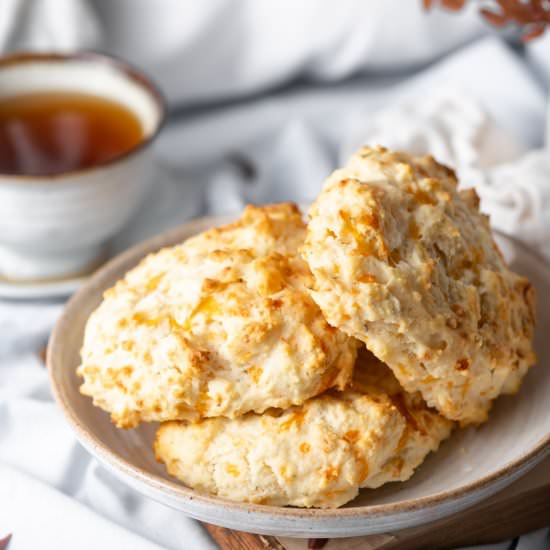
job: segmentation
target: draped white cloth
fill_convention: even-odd
[[[0,7],[0,50],[99,48],[122,56],[148,71],[161,85],[176,116],[155,145],[159,169],[152,193],[138,216],[116,241],[119,248],[202,212],[238,211],[244,203],[286,200],[309,201],[316,195],[324,177],[362,142],[430,152],[456,168],[464,185],[475,185],[494,226],[519,238],[550,260],[550,151],[546,141],[550,128],[545,115],[550,77],[550,36],[540,39],[518,54],[480,22],[473,5],[457,16],[439,10],[427,16],[415,1],[385,0],[277,0],[162,0],[2,0]],[[61,310],[62,302],[0,302],[0,536],[13,531],[10,550],[84,548],[132,548],[207,549],[216,547],[197,523],[128,489],[81,448],[53,402],[45,370],[37,355]],[[537,550],[549,546],[547,529],[520,538],[518,549]],[[509,548],[507,541],[494,548]]]

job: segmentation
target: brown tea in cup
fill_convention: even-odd
[[[55,175],[91,167],[109,161],[133,149],[143,138],[143,128],[137,116],[124,106],[107,98],[79,93],[50,91],[41,93],[32,93],[0,99],[0,173],[14,175]]]

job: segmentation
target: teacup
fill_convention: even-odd
[[[17,96],[41,92],[79,93],[104,98],[125,107],[139,120],[143,138],[128,151],[105,162],[88,167],[52,175],[0,174],[0,277],[21,281],[57,278],[84,273],[96,265],[104,252],[108,240],[126,224],[139,207],[151,180],[151,144],[163,124],[165,111],[162,96],[150,81],[134,69],[115,59],[94,53],[59,54],[25,53],[0,58],[0,101]]]

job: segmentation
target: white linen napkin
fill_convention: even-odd
[[[75,503],[72,499],[46,485],[33,480],[11,468],[0,465],[0,539],[9,534],[13,535],[9,545],[9,550],[28,550],[32,549],[49,550],[71,549],[90,550],[116,548],[138,550],[160,550],[161,547],[129,532],[110,521],[96,514],[86,507]]]

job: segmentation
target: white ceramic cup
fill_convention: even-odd
[[[81,53],[71,55],[26,53],[0,58],[0,99],[31,93],[56,91],[82,93],[107,98],[124,106],[136,116],[142,125],[143,137],[139,144],[128,152],[109,161],[79,170],[51,176],[4,175],[0,173],[0,277],[19,281],[56,278],[80,274],[94,267],[102,255],[109,239],[121,229],[136,211],[145,195],[152,176],[151,144],[164,122],[164,102],[159,92],[144,76],[120,61],[99,54]]]

